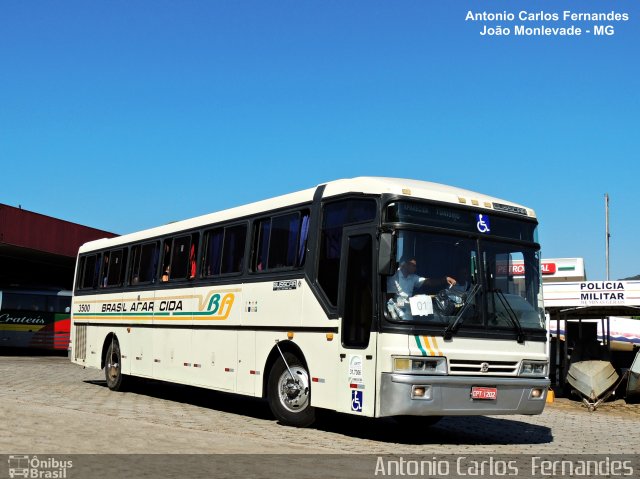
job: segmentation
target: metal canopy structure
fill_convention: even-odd
[[[79,247],[86,242],[102,238],[110,238],[118,235],[104,231],[6,205],[0,203],[0,287],[12,286],[31,287],[53,287],[71,290],[76,256]]]
[[[579,306],[563,308],[557,307],[549,308],[545,308],[550,317],[554,319],[565,319],[569,320],[582,319],[600,319],[615,316],[640,316],[640,306],[610,305],[612,306],[597,305],[599,306]]]

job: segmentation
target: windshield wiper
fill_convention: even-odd
[[[472,303],[472,301],[476,294],[481,288],[479,284],[475,284],[470,292],[467,297],[464,305],[458,313],[454,321],[448,324],[444,331],[443,336],[443,340],[450,340],[459,327],[464,321],[463,316],[466,311]]]
[[[514,326],[517,331],[517,343],[524,343],[524,332],[518,319],[510,304],[501,289],[495,288],[493,291],[499,299],[503,306],[507,314],[507,316],[510,321]]]

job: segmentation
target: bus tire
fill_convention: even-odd
[[[105,365],[105,376],[107,385],[110,390],[116,391],[120,391],[124,390],[125,378],[122,372],[121,353],[118,340],[113,338],[107,350],[104,363]]]
[[[280,356],[271,369],[268,381],[267,394],[268,400],[272,413],[282,424],[297,427],[307,427],[315,421],[315,408],[311,407],[310,396],[310,379],[309,374],[302,362],[294,354],[284,353],[287,362],[295,378],[295,382],[291,377],[291,373]]]

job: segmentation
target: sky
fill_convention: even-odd
[[[311,187],[329,180],[359,176],[397,176],[453,185],[520,203],[537,210],[543,258],[584,257],[589,280],[605,280],[605,192],[610,196],[610,278],[618,279],[640,274],[638,190],[640,175],[640,6],[637,0],[616,1],[472,0],[273,0],[267,1],[213,0],[86,1],[0,0],[0,203],[123,234]],[[514,25],[593,28],[593,21],[464,21],[468,13],[564,12],[628,13],[629,21],[600,22],[614,26],[615,35],[517,36]],[[485,26],[511,28],[511,35],[479,35]]]

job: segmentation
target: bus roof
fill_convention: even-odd
[[[341,179],[325,183],[323,199],[347,193],[357,193],[377,195],[388,194],[403,196],[408,198],[425,199],[455,204],[464,204],[486,209],[493,209],[493,203],[525,209],[529,217],[535,218],[535,211],[518,204],[472,191],[436,183],[417,180],[381,177],[358,177],[349,179]],[[80,252],[105,248],[165,235],[206,225],[243,217],[258,213],[303,203],[311,202],[317,187],[304,190],[196,217],[108,239],[102,239],[89,242],[80,247]]]

